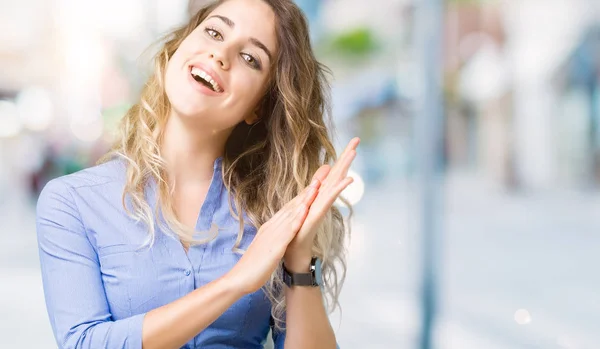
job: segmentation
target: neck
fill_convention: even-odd
[[[211,180],[213,173],[215,160],[219,157],[223,155],[226,141],[232,130],[228,130],[219,132],[199,130],[199,127],[192,127],[184,124],[180,118],[172,114],[168,119],[164,133],[161,148],[161,153],[167,164],[167,170],[170,179],[179,185],[184,184],[193,184],[204,183]]]

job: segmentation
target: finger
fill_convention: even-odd
[[[324,188],[323,189],[331,187],[336,185],[347,176],[347,174],[352,163],[356,156],[356,150],[350,150],[350,152],[346,154],[345,158],[340,158],[328,176],[327,180],[324,184]]]
[[[357,153],[355,150],[351,150],[348,155],[344,158],[342,163],[340,165],[340,169],[341,173],[340,174],[340,178],[344,178],[346,177],[350,167],[352,163],[356,157]]]
[[[273,224],[279,224],[283,221],[289,220],[291,217],[295,216],[295,211],[298,206],[302,204],[310,206],[316,197],[318,193],[318,189],[321,183],[317,180],[312,180],[314,181],[299,194],[295,198],[291,200],[280,209],[270,220]]]
[[[317,170],[313,176],[313,179],[310,185],[308,186],[300,193],[293,199],[286,204],[277,212],[271,217],[270,221],[274,224],[279,224],[283,220],[289,216],[288,213],[296,208],[299,204],[304,203],[308,206],[310,206],[316,197],[318,193],[318,189],[321,185],[322,181],[326,178],[330,170],[330,166],[326,164],[322,166]]]
[[[308,205],[304,204],[297,205],[299,206],[294,210],[293,214],[286,217],[286,220],[282,220],[277,230],[286,233],[281,234],[283,239],[286,244],[289,244],[297,234],[300,229],[304,223],[309,211]]]
[[[341,194],[354,180],[352,177],[345,177],[332,191],[332,195],[329,196],[327,203],[327,209],[328,209],[332,206],[335,201]]]
[[[289,219],[289,217],[293,214],[291,213],[292,209],[292,206],[288,205],[282,207],[271,219],[269,222],[274,226],[277,226],[283,222]]]
[[[283,242],[287,245],[296,235],[304,222],[309,210],[307,203],[302,203],[291,209],[286,209],[284,214],[282,214],[278,220],[270,227],[275,232],[278,237],[276,239]]]
[[[318,186],[321,184],[313,182],[310,186],[307,187],[303,190],[291,200],[289,201],[274,214],[269,221],[273,223],[273,224],[277,224],[288,217],[300,203],[302,203],[306,198],[312,191],[316,190],[315,185]]]
[[[270,220],[274,224],[281,224],[282,221],[288,220],[295,215],[292,213],[299,205],[303,204],[309,207],[318,195],[318,190],[321,185],[321,178],[325,178],[330,169],[330,165],[323,165],[316,171],[311,184],[307,187],[293,199],[283,206]]]
[[[308,196],[312,195],[312,191],[314,190],[318,190],[321,185],[321,181],[317,180],[319,179],[314,178],[310,184],[310,185],[305,188],[295,197],[283,206],[282,209],[292,209],[297,206],[300,202],[303,202],[306,198]]]
[[[324,164],[316,171],[312,178],[314,180],[316,179],[322,182],[326,179],[331,169],[331,168],[328,164]]]
[[[354,150],[355,150],[360,142],[360,138],[358,137],[354,137],[354,138],[350,140],[342,154],[340,155],[340,159],[344,157],[349,151]]]
[[[292,225],[294,233],[295,236],[297,232],[298,232],[305,220],[309,212],[309,205],[305,204],[301,204],[296,211],[296,214],[293,220]]]
[[[309,189],[307,193],[302,200],[301,203],[307,205],[309,208],[317,196],[318,195],[318,191],[317,188],[311,187],[309,187]]]
[[[351,140],[342,154],[338,159],[331,172],[333,179],[338,180],[346,176],[347,170],[345,168],[347,163],[352,161],[356,154],[356,149],[361,140],[357,136]]]
[[[354,182],[354,178],[352,177],[347,177],[339,183],[336,187],[334,198],[334,200],[340,195],[342,191],[346,189],[350,184]]]
[[[308,187],[307,187],[297,196],[292,200],[292,207],[295,207],[303,203],[310,205],[316,196],[321,185],[321,181],[315,178]]]
[[[340,181],[337,185],[326,192],[320,192],[320,194],[324,194],[324,196],[320,197],[319,201],[310,207],[309,216],[312,218],[315,213],[318,216],[323,215],[330,208],[341,193],[344,189],[355,180],[351,177],[347,177]]]
[[[357,150],[356,149],[360,143],[360,141],[361,141],[359,137],[354,137],[349,143],[348,147],[353,150]]]
[[[318,194],[318,190],[313,187],[309,187],[307,195],[304,198],[297,206],[291,215],[285,217],[289,220],[293,221],[292,227],[293,226],[296,234],[298,229],[301,227],[309,212],[311,206]]]
[[[269,219],[263,226],[263,227],[267,228],[267,226],[274,227],[280,226],[293,219],[298,214],[297,210],[304,211],[308,211],[308,207],[312,204],[318,193],[318,189],[322,183],[316,178],[312,183],[293,199],[288,202]],[[300,206],[307,207],[304,209]]]
[[[304,205],[308,207],[311,205],[318,194],[318,190],[315,186],[310,186],[303,190],[302,194],[291,201],[289,206],[286,205],[286,209],[290,211],[293,216],[295,211],[299,206]]]

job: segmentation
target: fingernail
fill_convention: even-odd
[[[313,187],[315,187],[316,188],[319,182],[317,179],[315,179],[311,182],[310,186]]]

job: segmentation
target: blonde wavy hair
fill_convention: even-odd
[[[270,5],[276,16],[276,29],[279,51],[272,67],[271,82],[258,108],[260,121],[252,126],[242,122],[235,127],[225,146],[222,173],[225,186],[234,194],[230,207],[232,214],[239,222],[239,231],[234,251],[244,253],[238,248],[244,232],[244,215],[233,211],[243,212],[257,229],[308,185],[315,171],[322,165],[336,160],[336,154],[330,138],[332,127],[326,74],[330,71],[316,60],[310,42],[308,25],[303,13],[292,0],[262,0]],[[198,240],[178,221],[171,197],[172,187],[160,149],[163,134],[171,106],[165,92],[164,79],[167,63],[184,39],[220,4],[225,0],[209,3],[192,16],[187,24],[171,32],[160,40],[161,47],[154,59],[154,71],[143,88],[139,102],[130,108],[123,119],[116,142],[101,162],[117,157],[124,159],[127,164],[126,182],[123,194],[123,206],[130,216],[145,223],[149,229],[149,246],[154,242],[155,224],[164,221],[169,231],[178,236],[182,242],[190,245],[205,243],[215,236]],[[345,248],[345,237],[349,229],[339,209],[332,206],[318,230],[312,253],[323,261],[323,287],[327,308],[330,312],[339,306],[338,298],[346,275]],[[272,316],[278,329],[282,328],[285,309],[281,264],[264,288],[272,304]],[[155,213],[145,198],[145,188],[150,179],[159,185]],[[348,202],[342,199],[349,210],[351,216],[352,210]]]

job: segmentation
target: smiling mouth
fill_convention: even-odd
[[[221,86],[207,73],[200,69],[196,67],[192,67],[191,72],[190,72],[193,78],[198,82],[202,84],[210,89],[215,92],[221,93],[223,90]]]

